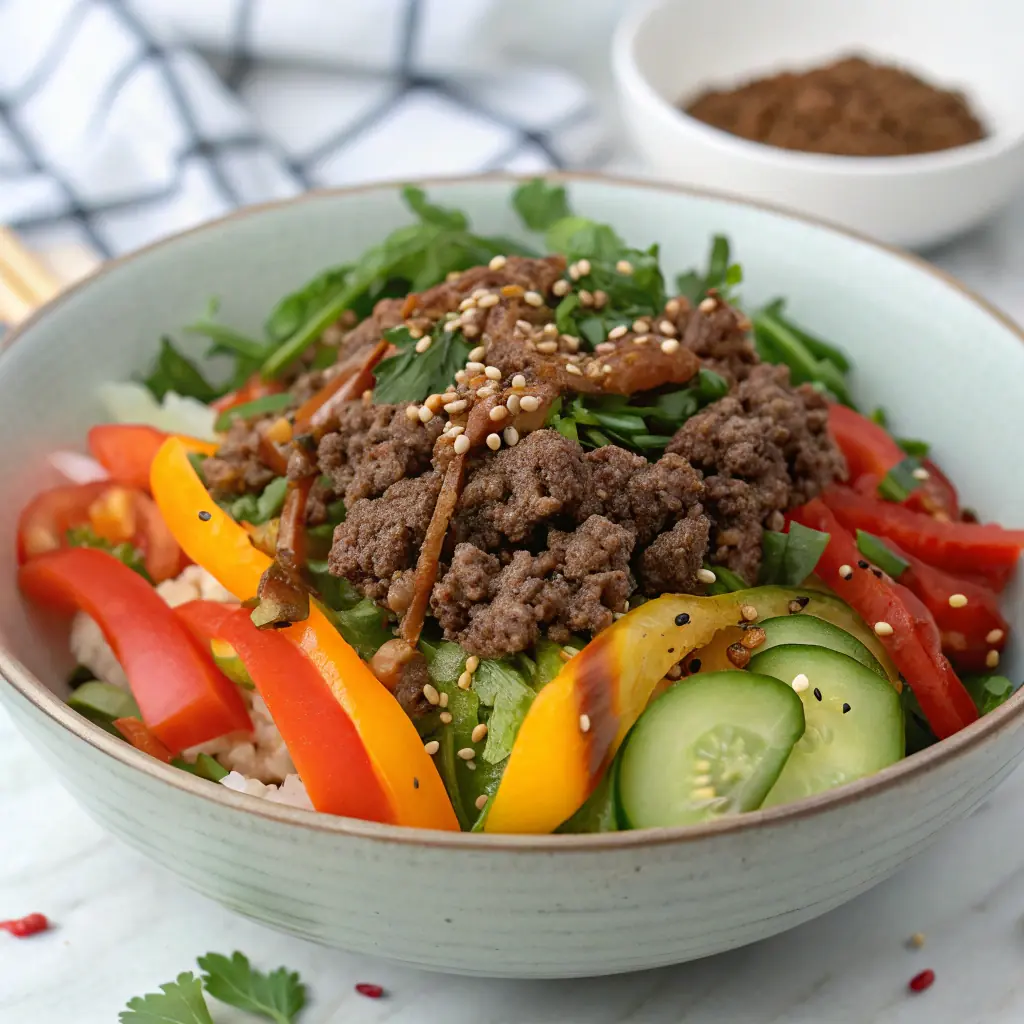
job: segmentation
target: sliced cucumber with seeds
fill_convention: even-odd
[[[749,670],[773,676],[792,686],[797,679],[805,711],[806,729],[762,806],[767,807],[790,802],[868,776],[903,758],[905,746],[903,714],[899,695],[889,682],[847,655],[818,646],[789,644],[776,647],[752,658]]]
[[[823,619],[805,613],[800,615],[790,615],[772,618],[759,622],[758,626],[766,633],[766,640],[755,649],[757,656],[770,649],[784,645],[806,645],[823,647],[846,655],[887,680],[886,673],[878,661],[862,642],[845,630]]]
[[[658,698],[642,715],[630,734],[620,760],[618,782],[619,809],[628,827],[636,828],[692,824],[759,807],[779,776],[792,749],[805,729],[802,703],[791,687],[770,676],[738,671],[722,671],[680,682]]]

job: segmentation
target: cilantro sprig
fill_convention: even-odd
[[[423,401],[431,394],[444,392],[454,379],[454,374],[465,365],[472,347],[459,331],[446,331],[443,324],[438,324],[429,336],[430,346],[423,352],[417,352],[416,347],[421,339],[414,339],[407,327],[397,327],[384,333],[384,337],[399,350],[398,354],[381,361],[374,370],[376,384],[373,397],[375,403],[382,404]]]

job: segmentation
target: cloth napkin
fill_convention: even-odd
[[[560,37],[580,46],[607,45],[573,29],[582,22],[601,33],[620,1],[534,0],[0,0],[0,219],[40,245],[83,243],[100,256],[118,254],[241,205],[289,195],[310,187],[508,169],[529,172],[564,166],[595,166],[605,154],[600,125],[584,83],[551,61]]]

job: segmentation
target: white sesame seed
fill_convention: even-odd
[[[613,368],[611,364],[607,363],[604,363],[601,368],[602,372],[607,375],[613,372]]]
[[[497,305],[501,299],[496,293],[487,293],[479,298],[477,302],[478,308],[483,309],[491,308]]]
[[[557,337],[559,332],[556,324],[552,322],[549,322],[543,325],[542,332],[545,336],[552,337]]]
[[[452,437],[456,437],[460,435],[465,432],[465,427],[459,425],[449,424],[448,431]]]
[[[464,399],[457,399],[457,400],[449,402],[443,406],[445,412],[451,415],[460,413],[466,410],[468,402]]]
[[[894,632],[892,625],[884,621],[879,621],[874,624],[873,629],[877,636],[891,636]]]
[[[578,265],[574,263],[568,267],[568,273],[572,281],[578,281],[580,274],[578,267]]]
[[[486,444],[489,449],[496,452],[501,446],[501,437],[496,433],[489,433],[486,438]]]
[[[647,344],[650,340],[650,336],[643,334],[645,335],[639,335],[633,338],[633,343],[638,345],[642,345]]]
[[[920,932],[914,932],[908,940],[908,945],[914,949],[921,949],[925,944],[925,935]]]
[[[992,649],[987,652],[985,662],[986,667],[993,669],[999,665],[1000,661],[1000,654],[998,650]]]
[[[411,404],[406,407],[405,413],[407,418],[411,421],[419,421],[419,408],[415,404]]]
[[[415,348],[416,353],[421,354],[425,353],[431,346],[432,342],[432,337],[423,337],[416,343]]]
[[[465,368],[467,372],[474,374],[483,372],[485,369],[485,364],[476,360],[471,360],[466,363]]]
[[[491,396],[496,394],[496,389],[489,381],[487,384],[481,387],[476,391],[476,395],[480,398]]]
[[[714,788],[710,786],[703,787],[699,787],[694,789],[691,794],[692,799],[699,801],[706,800],[711,800],[715,798],[716,792]]]
[[[477,767],[475,760],[470,760],[466,762],[466,767],[468,770],[475,771]]]
[[[470,450],[470,442],[468,437],[464,434],[460,434],[455,438],[453,447],[456,454],[464,454]]]
[[[536,350],[544,354],[552,354],[558,351],[558,342],[553,340],[548,340],[537,343]]]
[[[532,412],[537,410],[540,405],[540,400],[535,396],[529,395],[521,396],[520,403],[521,409],[525,412]]]
[[[498,367],[491,365],[486,366],[484,371],[485,375],[488,379],[497,381],[501,379],[502,375],[501,371]]]
[[[968,604],[968,599],[963,593],[953,593],[948,599],[949,605],[953,608],[962,608]]]
[[[528,304],[534,307],[540,307],[544,305],[544,298],[538,291],[528,290],[523,296],[523,300]]]
[[[740,610],[742,618],[746,621],[751,622],[757,619],[758,615],[756,607],[749,605],[743,605]]]
[[[707,584],[713,583],[718,579],[714,572],[708,569],[702,568],[696,572],[697,579],[701,582]]]
[[[458,318],[450,320],[444,324],[444,332],[454,332],[462,326],[461,320]]]
[[[428,406],[422,406],[419,411],[419,419],[424,424],[430,421],[434,415],[433,411]]]
[[[453,721],[453,717],[451,713],[447,711],[442,711],[439,716],[440,720],[444,724],[449,724]]]
[[[508,409],[503,405],[495,405],[489,412],[489,419],[494,422],[498,422],[504,419],[508,416]]]
[[[658,326],[659,332],[670,337],[674,337],[677,333],[677,330],[674,324],[670,321],[666,319],[661,321]]]
[[[572,363],[566,363],[566,371],[574,375],[582,376],[582,372],[578,366]]]
[[[479,657],[475,655],[470,655],[466,660],[465,667],[467,672],[471,673],[475,672],[479,667],[480,661]]]
[[[480,333],[480,328],[476,325],[472,323],[464,323],[462,327],[462,332],[465,337],[471,339],[477,337]]]
[[[574,353],[578,352],[580,345],[580,338],[569,335],[563,334],[559,336],[561,342],[570,352]]]
[[[444,404],[444,400],[440,394],[432,394],[426,399],[424,403],[435,415],[440,412]]]
[[[571,286],[570,282],[564,279],[560,279],[554,283],[551,290],[554,295],[559,297],[563,297],[571,290]]]
[[[589,715],[585,714],[581,714],[579,717],[579,727],[581,732],[585,733],[589,732],[591,725],[591,721]]]
[[[794,691],[799,693],[807,690],[809,686],[809,680],[806,674],[800,673],[793,678],[791,685]]]
[[[428,755],[433,756],[438,753],[440,746],[439,740],[432,740],[424,744],[424,750]]]
[[[431,705],[438,705],[440,699],[438,690],[429,682],[423,685],[423,695]]]
[[[607,342],[601,342],[596,345],[594,350],[598,353],[605,354],[614,351],[616,347],[613,343]]]
[[[466,690],[472,685],[472,673],[469,671],[465,671],[460,674],[457,684],[460,689]]]
[[[458,308],[462,312],[476,307],[476,302],[474,298],[470,297],[461,301]]]
[[[522,374],[516,374],[512,379],[511,384],[513,388],[522,388],[526,386],[526,377]]]
[[[851,579],[853,575],[853,570],[851,566],[847,564],[844,564],[839,567],[838,573],[842,579],[847,580]]]
[[[922,481],[928,480],[930,477],[928,470],[923,467],[918,467],[913,470],[912,473],[913,478]]]
[[[631,275],[634,270],[633,265],[627,260],[623,259],[618,261],[616,264],[616,269],[620,274]]]
[[[452,270],[446,274],[446,278],[445,278],[447,282],[452,282],[456,280],[460,277],[462,272],[457,270]]]
[[[668,354],[673,354],[680,349],[680,342],[676,339],[667,339],[662,341],[660,347],[663,353]]]
[[[475,801],[475,805],[476,809],[481,810],[486,806],[489,797],[485,794],[480,794]]]
[[[478,300],[491,293],[485,288],[476,288],[472,293],[471,296],[474,300]]]
[[[463,369],[461,369],[454,374],[455,381],[460,384],[465,382],[467,379],[467,372]]]
[[[628,327],[625,325],[620,325],[608,331],[608,338],[612,340],[620,339],[628,333]]]
[[[497,271],[503,269],[507,263],[507,257],[503,255],[496,255],[488,262],[489,269]]]
[[[410,327],[409,330],[409,334],[412,339],[417,340],[423,337],[424,333],[420,328],[416,327]]]
[[[515,322],[515,327],[522,332],[527,333],[531,332],[533,329],[533,325],[528,321],[520,319]]]
[[[986,642],[990,644],[995,644],[1000,642],[1004,638],[1005,634],[1003,630],[997,628],[990,631],[986,636]]]
[[[681,308],[680,303],[678,299],[673,298],[667,302],[664,310],[665,314],[671,317],[677,316]]]
[[[484,358],[485,352],[484,346],[478,346],[469,352],[469,360],[476,362],[478,362]]]
[[[517,430],[514,426],[508,426],[503,433],[503,437],[506,444],[510,447],[515,446],[519,440],[519,434]]]
[[[473,748],[469,747],[459,748],[457,752],[457,756],[462,759],[468,761],[472,760],[475,756],[475,752]]]
[[[590,261],[584,258],[577,261],[576,267],[581,276],[588,276],[591,272],[591,266]]]
[[[638,319],[633,322],[632,327],[633,331],[638,334],[646,334],[651,330],[649,322],[643,319]]]
[[[441,692],[439,706],[443,708],[447,708],[449,701],[449,695],[445,692]]]
[[[595,306],[595,300],[592,293],[585,289],[581,289],[578,294],[581,306],[589,308]]]
[[[718,306],[718,300],[712,296],[708,296],[699,303],[698,308],[701,313],[709,313],[714,311]]]
[[[486,737],[488,730],[488,725],[481,723],[474,727],[471,734],[471,738],[472,742],[477,743],[481,742]]]
[[[520,404],[520,397],[518,394],[512,393],[506,399],[505,403],[510,413],[514,415],[519,412]]]

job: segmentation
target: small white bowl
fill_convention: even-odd
[[[614,37],[613,63],[624,121],[636,144],[658,173],[676,182],[719,189],[776,204],[870,234],[884,242],[918,248],[933,246],[984,221],[1007,201],[1024,178],[1024,65],[1019,44],[1024,35],[1024,5],[1016,0],[899,0],[862,0],[848,4],[803,0],[732,0],[725,4],[708,4],[702,0],[653,0],[624,18]],[[727,87],[781,70],[809,68],[852,53],[902,65],[934,84],[962,89],[991,134],[980,142],[945,151],[914,156],[869,158],[800,153],[745,140],[698,121],[677,108],[709,87]]]

